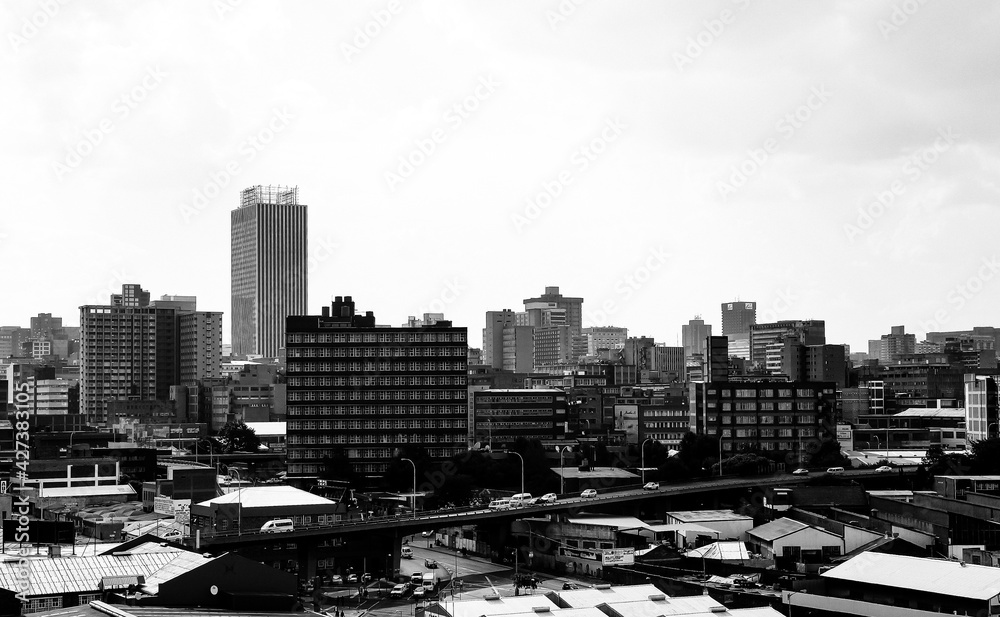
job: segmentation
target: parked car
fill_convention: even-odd
[[[389,594],[391,598],[402,598],[406,595],[409,590],[409,584],[403,583],[402,584],[398,584],[393,587]]]
[[[586,489],[580,494],[581,498],[595,498],[597,495],[597,491],[594,489]]]
[[[331,584],[336,584],[334,585],[343,584],[343,579],[341,575],[335,574],[331,576]]]
[[[652,491],[659,490],[660,486],[658,482],[648,482],[643,486],[643,490],[650,490]]]
[[[349,584],[357,583],[358,581],[358,575],[354,573],[349,573],[346,578],[346,582]]]
[[[792,475],[809,475],[809,470],[804,468],[798,468],[792,472]]]
[[[894,469],[890,466],[884,465],[876,468],[875,471],[878,473],[892,473]]]
[[[538,498],[537,503],[542,505],[554,503],[558,500],[557,494],[553,493],[547,493]]]
[[[576,583],[565,582],[562,586],[563,591],[564,590],[574,590],[579,589],[579,587]]]

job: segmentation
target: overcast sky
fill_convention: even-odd
[[[584,299],[585,325],[614,325],[676,345],[681,325],[698,313],[719,328],[721,302],[737,299],[758,301],[758,319],[826,319],[828,342],[849,343],[856,352],[898,323],[915,333],[998,325],[1000,197],[1000,5],[987,1],[955,3],[906,1],[812,2],[439,1],[321,2],[59,2],[7,1],[0,5],[2,88],[4,215],[0,221],[0,258],[7,264],[0,325],[28,325],[29,316],[48,311],[77,326],[80,304],[102,303],[125,282],[140,283],[153,294],[197,295],[199,308],[226,312],[224,340],[229,342],[230,216],[242,188],[259,184],[296,185],[309,208],[310,308],[314,314],[335,295],[353,295],[361,310],[373,310],[379,322],[398,326],[410,315],[442,310],[478,344],[486,310],[515,309],[550,285]]]

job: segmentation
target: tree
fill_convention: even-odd
[[[817,442],[809,442],[812,443],[819,443],[818,448],[812,449],[807,449],[807,452],[803,458],[804,467],[822,468],[837,467],[841,466],[847,468],[851,466],[850,461],[847,456],[842,453],[840,443],[835,439],[827,439]]]
[[[232,453],[236,451],[251,452],[258,452],[261,443],[254,430],[244,422],[240,421],[236,422],[229,422],[221,429],[218,435],[219,439],[224,443],[228,453]]]
[[[678,456],[688,469],[698,473],[719,461],[719,440],[713,436],[688,432],[682,440]]]
[[[971,454],[969,461],[974,473],[979,474],[990,475],[1000,473],[1000,438],[995,437],[972,442]]]

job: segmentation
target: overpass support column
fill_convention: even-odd
[[[317,548],[313,542],[306,539],[302,539],[296,543],[299,571],[299,578],[302,583],[310,580],[317,575]]]

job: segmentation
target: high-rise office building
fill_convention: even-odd
[[[107,407],[109,402],[126,400],[145,401],[170,401],[170,386],[221,376],[221,312],[198,312],[195,297],[185,297],[182,310],[171,300],[149,301],[150,294],[137,284],[124,284],[122,293],[112,295],[110,304],[105,306],[89,305],[81,307],[80,361],[80,412],[90,423],[103,424],[108,421]]]
[[[729,336],[731,341],[735,335],[736,336],[749,333],[752,325],[756,324],[756,302],[737,302],[722,303],[721,307],[722,317],[722,335]]]
[[[80,307],[81,338],[80,343],[81,372],[80,395],[80,410],[88,422],[100,425],[107,421],[107,402],[119,400],[169,400],[169,386],[176,385],[178,376],[178,362],[175,309],[150,306],[148,293],[136,284],[124,284],[122,294],[111,295],[111,304],[106,306],[88,305]]]
[[[499,311],[486,311],[486,324],[483,330],[483,337],[482,360],[483,364],[498,368],[503,368],[504,328],[515,325],[515,314],[510,308]]]
[[[561,324],[550,319],[550,323],[526,323],[518,325],[568,325],[573,335],[580,335],[582,327],[582,310],[583,298],[575,297],[566,297],[561,294],[558,286],[550,286],[545,288],[545,293],[538,297],[523,300],[526,312],[536,309],[562,309],[565,313],[565,321]]]
[[[772,323],[751,325],[751,361],[755,367],[762,369],[771,374],[780,374],[782,370],[782,354],[786,343],[791,341],[800,345],[822,345],[826,344],[825,335],[825,320],[785,320]]]
[[[404,447],[418,444],[432,460],[442,462],[468,448],[467,330],[445,321],[422,327],[378,327],[373,313],[356,314],[352,297],[337,297],[330,307],[323,307],[322,315],[290,316],[287,320],[287,443],[289,480],[297,484],[313,484],[330,459],[345,455],[355,472],[368,478],[372,485]]]
[[[878,357],[879,364],[887,365],[893,362],[898,355],[913,354],[916,350],[916,339],[914,334],[905,334],[905,326],[892,326],[890,334],[882,335],[879,342]]]
[[[705,323],[701,316],[697,316],[686,324],[682,325],[682,344],[684,348],[684,354],[686,359],[692,359],[696,356],[704,358],[706,351],[706,338],[712,336],[712,326]]]
[[[285,321],[288,316],[306,314],[307,304],[308,247],[307,242],[307,206],[298,202],[298,188],[256,186],[241,191],[241,206],[231,213],[232,354],[239,355],[257,354],[267,357],[277,357],[284,346]]]

